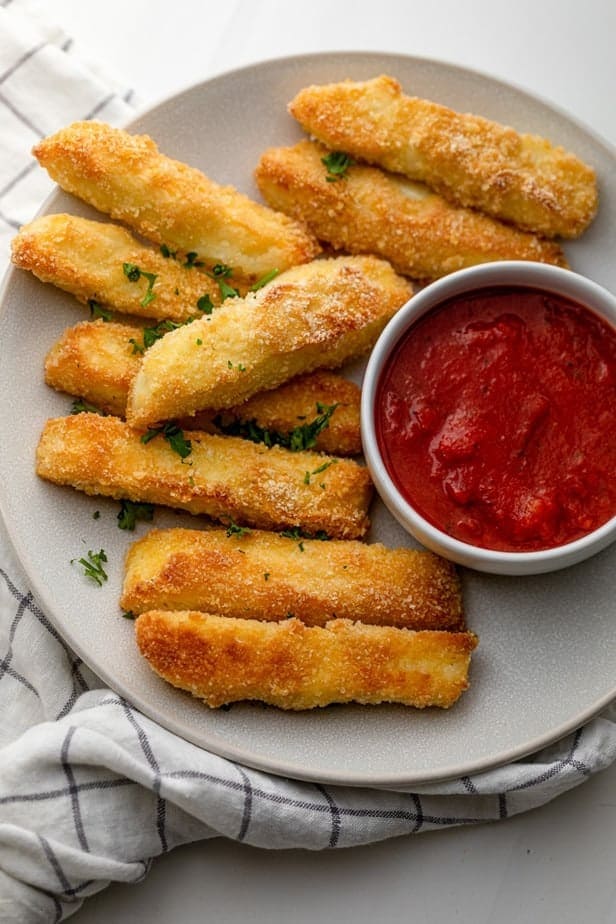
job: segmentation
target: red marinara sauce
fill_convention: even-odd
[[[397,346],[378,385],[376,425],[379,448],[391,478],[410,504],[429,522],[459,540],[490,549],[509,551],[534,551],[570,542],[595,529],[616,514],[616,332],[598,316],[567,298],[531,288],[499,287],[475,291],[448,300],[417,321]]]

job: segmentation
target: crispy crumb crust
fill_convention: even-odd
[[[269,205],[305,222],[319,239],[335,248],[355,254],[372,253],[389,260],[398,272],[420,279],[432,279],[471,265],[496,260],[532,260],[566,266],[566,260],[561,248],[555,243],[517,229],[471,209],[454,206],[424,186],[364,164],[351,166],[343,179],[330,183],[322,160],[328,150],[316,142],[303,141],[290,148],[271,148],[262,155],[254,175],[262,195]]]
[[[228,264],[248,280],[254,281],[275,268],[280,271],[313,258],[320,251],[316,241],[300,224],[253,201],[233,188],[215,183],[198,170],[161,154],[153,140],[146,135],[134,135],[100,122],[89,121],[75,123],[40,141],[33,149],[34,156],[60,186],[107,214],[122,221],[148,239],[185,252],[197,252],[200,259]]]
[[[421,708],[429,706],[450,707],[468,686],[468,671],[471,653],[478,641],[472,633],[426,632],[360,624],[343,619],[329,621],[324,627],[306,627],[298,618],[272,623],[191,612],[150,611],[136,620],[136,638],[139,649],[153,669],[164,679],[202,699],[211,707],[242,700],[258,700],[285,709],[300,710],[353,701],[368,704],[395,702]]]
[[[454,566],[429,552],[351,541],[297,540],[258,530],[239,536],[228,536],[225,530],[154,529],[132,545],[127,553],[121,607],[138,614],[152,609],[195,610],[229,616],[279,621],[292,614],[308,625],[321,625],[335,617],[414,629],[462,630],[464,623],[460,585]]]
[[[129,387],[141,363],[141,355],[133,350],[132,339],[142,342],[141,328],[98,320],[94,322],[85,321],[66,329],[49,350],[45,363],[45,382],[55,389],[84,399],[107,413],[121,417],[125,415]],[[285,434],[300,426],[311,423],[318,415],[318,406],[338,405],[329,419],[327,427],[318,434],[314,449],[337,455],[358,455],[361,451],[360,426],[360,389],[356,384],[335,373],[319,371],[300,376],[268,392],[259,393],[243,404],[227,409],[222,416],[225,427],[234,421],[253,422],[263,429]],[[221,432],[213,420],[219,416],[217,411],[205,410],[180,423],[182,427],[214,433]]]
[[[198,431],[185,431],[184,436],[192,442],[191,455],[183,461],[160,435],[144,446],[139,433],[117,418],[84,413],[73,416],[46,421],[37,451],[37,474],[57,484],[69,485],[86,493],[153,503],[186,510],[194,514],[205,514],[215,519],[266,529],[301,528],[312,534],[322,530],[332,537],[344,539],[361,538],[369,527],[367,512],[373,491],[367,469],[352,460],[340,459],[325,470],[320,478],[305,484],[305,474],[332,458],[310,452],[293,452],[276,446],[269,448],[235,437],[216,436]]]
[[[321,368],[335,368],[367,352],[373,345],[386,323],[413,293],[410,284],[397,275],[386,261],[367,256],[323,259],[289,270],[260,291],[241,300],[228,301],[211,315],[170,333],[151,347],[133,381],[127,406],[127,419],[133,426],[144,427],[161,420],[191,415],[203,408],[227,408],[239,404],[261,391],[274,388],[298,374]]]
[[[593,218],[597,208],[597,190],[595,172],[572,154],[540,137],[528,134],[520,134],[511,128],[475,115],[458,113],[434,102],[404,95],[400,84],[391,77],[382,75],[366,82],[346,82],[304,88],[289,105],[289,110],[305,129],[330,148],[342,150],[358,158],[426,183],[442,195],[459,205],[473,207],[525,229],[548,236],[578,237]]]
[[[38,218],[22,228],[12,242],[12,260],[15,265],[31,272],[40,280],[67,291],[86,305],[90,299],[120,312],[147,318],[168,319],[179,322],[201,315],[196,302],[207,294],[215,306],[221,301],[219,288],[215,281],[197,270],[188,268],[179,261],[164,257],[158,249],[142,245],[125,229],[107,222],[92,221],[66,214],[55,214]],[[123,270],[123,263],[135,264],[140,270],[157,276],[151,291],[156,297],[142,305],[150,282],[144,276],[132,283]]]

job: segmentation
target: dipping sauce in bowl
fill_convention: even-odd
[[[471,567],[503,573],[532,573],[566,566],[609,544],[616,534],[616,301],[609,293],[569,271],[528,264],[505,263],[474,267],[438,281],[417,294],[388,325],[369,362],[362,405],[362,430],[367,461],[381,497],[403,526],[432,549]],[[598,292],[609,304],[595,308]]]

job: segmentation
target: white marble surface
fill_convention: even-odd
[[[225,924],[244,922],[383,921],[398,921],[518,924],[541,921],[545,924],[616,924],[616,882],[613,869],[616,838],[616,770],[615,766],[549,805],[523,816],[490,826],[443,831],[352,850],[311,854],[294,851],[268,852],[217,840],[182,848],[156,862],[147,880],[135,887],[113,886],[93,899],[72,919],[82,924],[113,924],[216,921]],[[317,0],[304,4],[281,0],[200,0],[108,0],[90,4],[80,0],[53,0],[40,6],[134,86],[145,105],[206,77],[254,61],[311,51],[356,49],[399,52],[449,61],[478,69],[522,86],[573,114],[612,143],[616,143],[616,112],[614,108],[616,7],[612,0],[519,0],[515,5],[496,0],[436,0],[423,5],[404,0],[337,0]]]

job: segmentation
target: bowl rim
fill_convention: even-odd
[[[553,570],[578,562],[603,549],[616,538],[616,514],[597,528],[570,542],[534,551],[504,551],[477,546],[452,537],[427,520],[404,498],[389,474],[378,445],[375,422],[378,385],[387,361],[403,338],[419,319],[449,298],[467,292],[502,286],[543,289],[575,301],[610,325],[616,335],[616,296],[597,283],[569,269],[531,261],[495,261],[460,269],[428,284],[411,297],[397,312],[381,333],[370,355],[363,378],[361,401],[361,434],[364,456],[378,493],[389,510],[402,526],[426,546],[455,562],[497,572],[500,565],[507,569],[501,573],[525,573]]]

